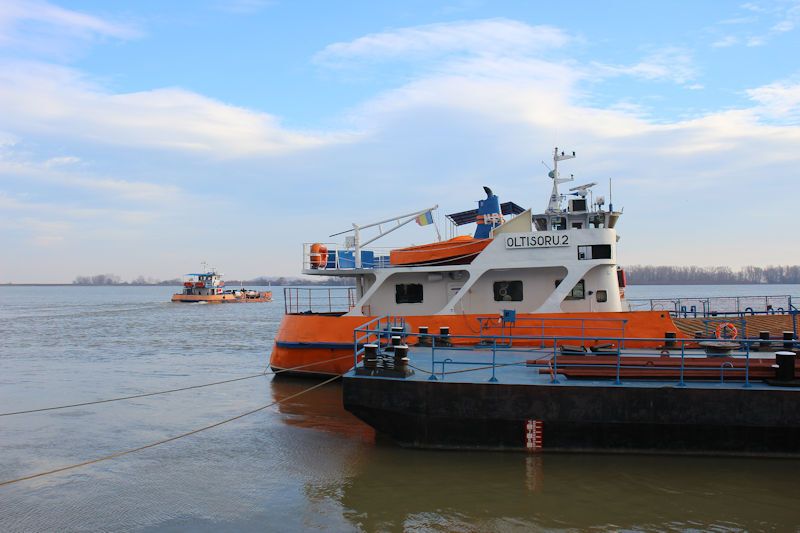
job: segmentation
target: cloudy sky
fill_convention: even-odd
[[[208,260],[232,278],[298,274],[303,242],[324,241],[337,230],[437,204],[440,214],[472,208],[487,184],[502,198],[542,211],[551,187],[543,165],[556,145],[579,154],[562,168],[581,182],[598,181],[604,194],[612,177],[614,206],[625,210],[619,226],[621,264],[763,265],[800,263],[796,218],[800,157],[800,11],[799,1],[711,2],[547,2],[474,0],[383,2],[213,0],[185,2],[0,0],[0,282],[70,282],[75,276],[110,272],[124,277],[174,278]],[[436,238],[431,228],[411,225],[385,244],[424,243]]]

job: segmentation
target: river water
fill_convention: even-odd
[[[531,456],[515,453],[442,452],[400,449],[342,410],[340,385],[331,384],[224,426],[112,460],[0,488],[0,531],[343,531],[716,530],[798,530],[800,526],[800,460],[775,459],[579,454]],[[186,386],[257,373],[264,369],[284,308],[280,288],[273,303],[230,305],[170,304],[170,287],[0,287],[0,412],[82,402]],[[282,399],[311,386],[315,382],[259,377],[218,386],[132,400],[41,413],[0,417],[0,481],[85,461],[173,436]],[[628,287],[628,298],[722,295],[800,294],[800,286],[671,286],[635,287]]]

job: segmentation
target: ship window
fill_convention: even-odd
[[[547,218],[542,217],[538,217],[534,219],[534,220],[537,231],[546,231],[547,229]]]
[[[522,281],[499,281],[493,283],[494,301],[523,301],[523,286]]]
[[[596,301],[600,303],[607,302],[607,291],[605,290],[597,290],[596,293]]]
[[[581,300],[585,299],[585,280],[580,280],[566,296],[564,299],[567,300]],[[559,286],[563,280],[555,280],[555,287]]]
[[[423,300],[423,288],[422,284],[396,284],[396,303],[400,304],[403,303],[421,303]]]
[[[566,225],[566,217],[551,217],[551,230],[565,230],[567,226]]]
[[[604,259],[611,259],[611,246],[606,244],[604,245],[600,245],[578,246],[578,260]]]

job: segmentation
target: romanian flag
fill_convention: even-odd
[[[416,221],[418,225],[423,226],[429,225],[433,223],[433,219],[431,211],[422,214],[416,217]]]

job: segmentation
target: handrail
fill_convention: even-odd
[[[356,301],[355,287],[349,286],[337,286],[335,287],[283,287],[284,297],[285,314],[300,314],[305,313],[309,314],[322,313],[346,313],[354,308]]]
[[[659,298],[643,299],[630,298],[626,300],[632,309],[643,309],[668,312],[675,317],[692,318],[716,316],[739,316],[769,314],[788,314],[799,309],[793,305],[792,295],[756,295],[752,296],[687,297],[675,298]]]
[[[616,343],[614,351],[607,353],[597,353],[593,355],[616,357],[613,365],[587,361],[582,363],[558,361],[560,357],[572,354],[560,354],[558,350],[570,341],[587,341],[587,337],[575,336],[552,336],[527,335],[514,337],[521,340],[552,342],[552,350],[549,356],[538,359],[542,364],[528,362],[506,363],[502,365],[523,365],[551,370],[551,384],[558,384],[559,368],[616,368],[614,384],[621,385],[622,370],[666,370],[679,372],[678,386],[686,386],[686,360],[690,358],[695,361],[705,359],[709,364],[689,366],[690,371],[719,371],[720,382],[724,384],[725,372],[743,375],[744,388],[751,387],[751,358],[752,347],[765,341],[759,338],[733,340],[740,346],[721,357],[697,354],[687,355],[687,345],[698,345],[698,339],[684,338],[626,338],[618,336],[591,337],[591,341]],[[470,339],[477,342],[472,346],[451,345],[446,348],[446,357],[440,361],[435,358],[437,339],[441,340],[442,335],[414,333],[406,336],[430,339],[431,363],[429,381],[445,380],[445,366],[455,364],[484,366],[492,371],[490,382],[497,382],[497,352],[545,354],[544,349],[531,347],[513,347],[503,344],[504,336],[490,336],[491,344],[487,344],[487,336],[449,334],[448,339]],[[357,365],[359,351],[356,344],[370,334],[376,335],[385,334],[390,328],[391,317],[380,317],[354,329],[355,363]],[[622,344],[625,340],[670,347],[669,360],[674,362],[679,356],[680,364],[678,368],[657,364],[665,354],[658,355],[648,352],[637,352],[636,349],[623,352]],[[491,349],[491,359],[484,361],[453,361],[450,352],[474,351],[480,348]],[[770,344],[781,343],[784,349],[797,347],[799,342],[795,339],[769,339]],[[626,358],[637,357],[649,357],[647,365],[623,364]],[[374,329],[369,328],[375,321],[379,326],[386,320],[386,327]],[[730,359],[743,361],[744,367],[734,366]],[[437,365],[442,365],[439,373],[441,377],[437,378]]]

